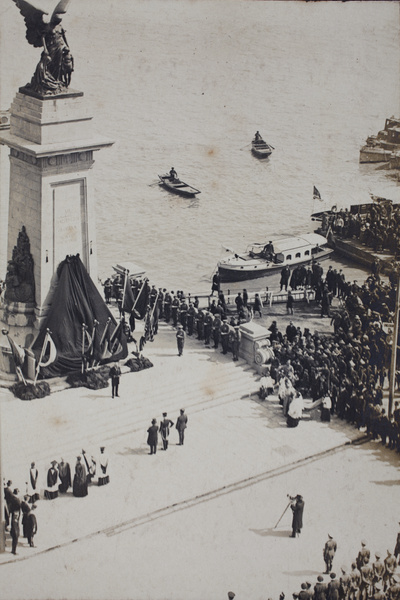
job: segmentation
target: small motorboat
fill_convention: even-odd
[[[222,282],[241,281],[262,277],[280,271],[283,267],[288,266],[311,263],[313,259],[318,261],[328,257],[334,251],[328,247],[328,242],[325,237],[315,233],[311,233],[298,237],[292,237],[265,243],[254,243],[247,247],[246,251],[240,254],[234,253],[227,258],[218,262],[218,271]]]
[[[201,192],[197,189],[187,184],[176,177],[172,178],[170,174],[163,175],[158,175],[160,180],[158,185],[163,186],[172,192],[186,197],[193,197]]]
[[[256,132],[255,136],[251,143],[251,150],[254,156],[258,158],[268,158],[272,152],[274,148],[264,141],[259,132]]]

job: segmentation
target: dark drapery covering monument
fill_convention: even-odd
[[[39,334],[32,347],[35,357],[39,359],[45,339],[46,331],[50,330],[57,352],[55,361],[41,370],[41,377],[51,377],[58,376],[81,370],[84,356],[86,366],[120,360],[128,355],[127,342],[122,328],[116,322],[85,268],[79,255],[68,257],[60,263],[57,273],[59,280],[49,312],[43,323]]]

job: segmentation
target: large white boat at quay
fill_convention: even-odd
[[[290,266],[311,263],[313,259],[318,261],[328,257],[334,250],[328,246],[327,238],[314,232],[297,237],[291,237],[263,243],[254,243],[248,246],[243,253],[232,253],[226,258],[218,262],[218,271],[222,282],[241,281],[262,277],[281,270],[286,265]]]

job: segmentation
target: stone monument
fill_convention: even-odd
[[[19,90],[11,106],[10,129],[0,130],[0,143],[10,148],[10,177],[7,256],[8,260],[7,279],[7,291],[3,295],[0,310],[0,321],[17,343],[26,348],[30,346],[38,332],[41,320],[46,314],[56,285],[56,272],[59,264],[67,255],[79,253],[82,260],[93,281],[97,282],[97,262],[93,183],[94,151],[111,146],[113,141],[95,134],[92,128],[92,117],[88,112],[83,93],[69,88],[74,62],[60,21],[70,0],[59,0],[48,23],[45,18],[46,13],[25,1],[14,0],[24,18],[27,29],[26,37],[29,43],[42,49],[41,57],[31,81]],[[0,370],[12,370],[8,342],[0,338]],[[24,274],[30,281],[17,282],[21,278],[15,267],[29,264],[32,269],[33,276],[25,269]],[[24,247],[22,255],[18,246]],[[30,283],[30,295],[26,295]]]

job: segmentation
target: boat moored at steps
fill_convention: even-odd
[[[365,144],[360,150],[360,163],[368,163],[387,162],[392,158],[392,153],[400,149],[400,120],[392,116],[391,118],[387,118],[385,122],[385,126],[383,130],[379,131],[377,135],[373,135],[368,137]]]
[[[245,252],[241,254],[233,253],[229,257],[218,262],[218,271],[222,282],[241,281],[267,276],[280,270],[287,265],[288,266],[311,263],[313,259],[318,261],[328,257],[333,251],[328,245],[327,239],[319,234],[312,233],[297,237],[290,237],[266,243],[255,243],[248,246]]]

